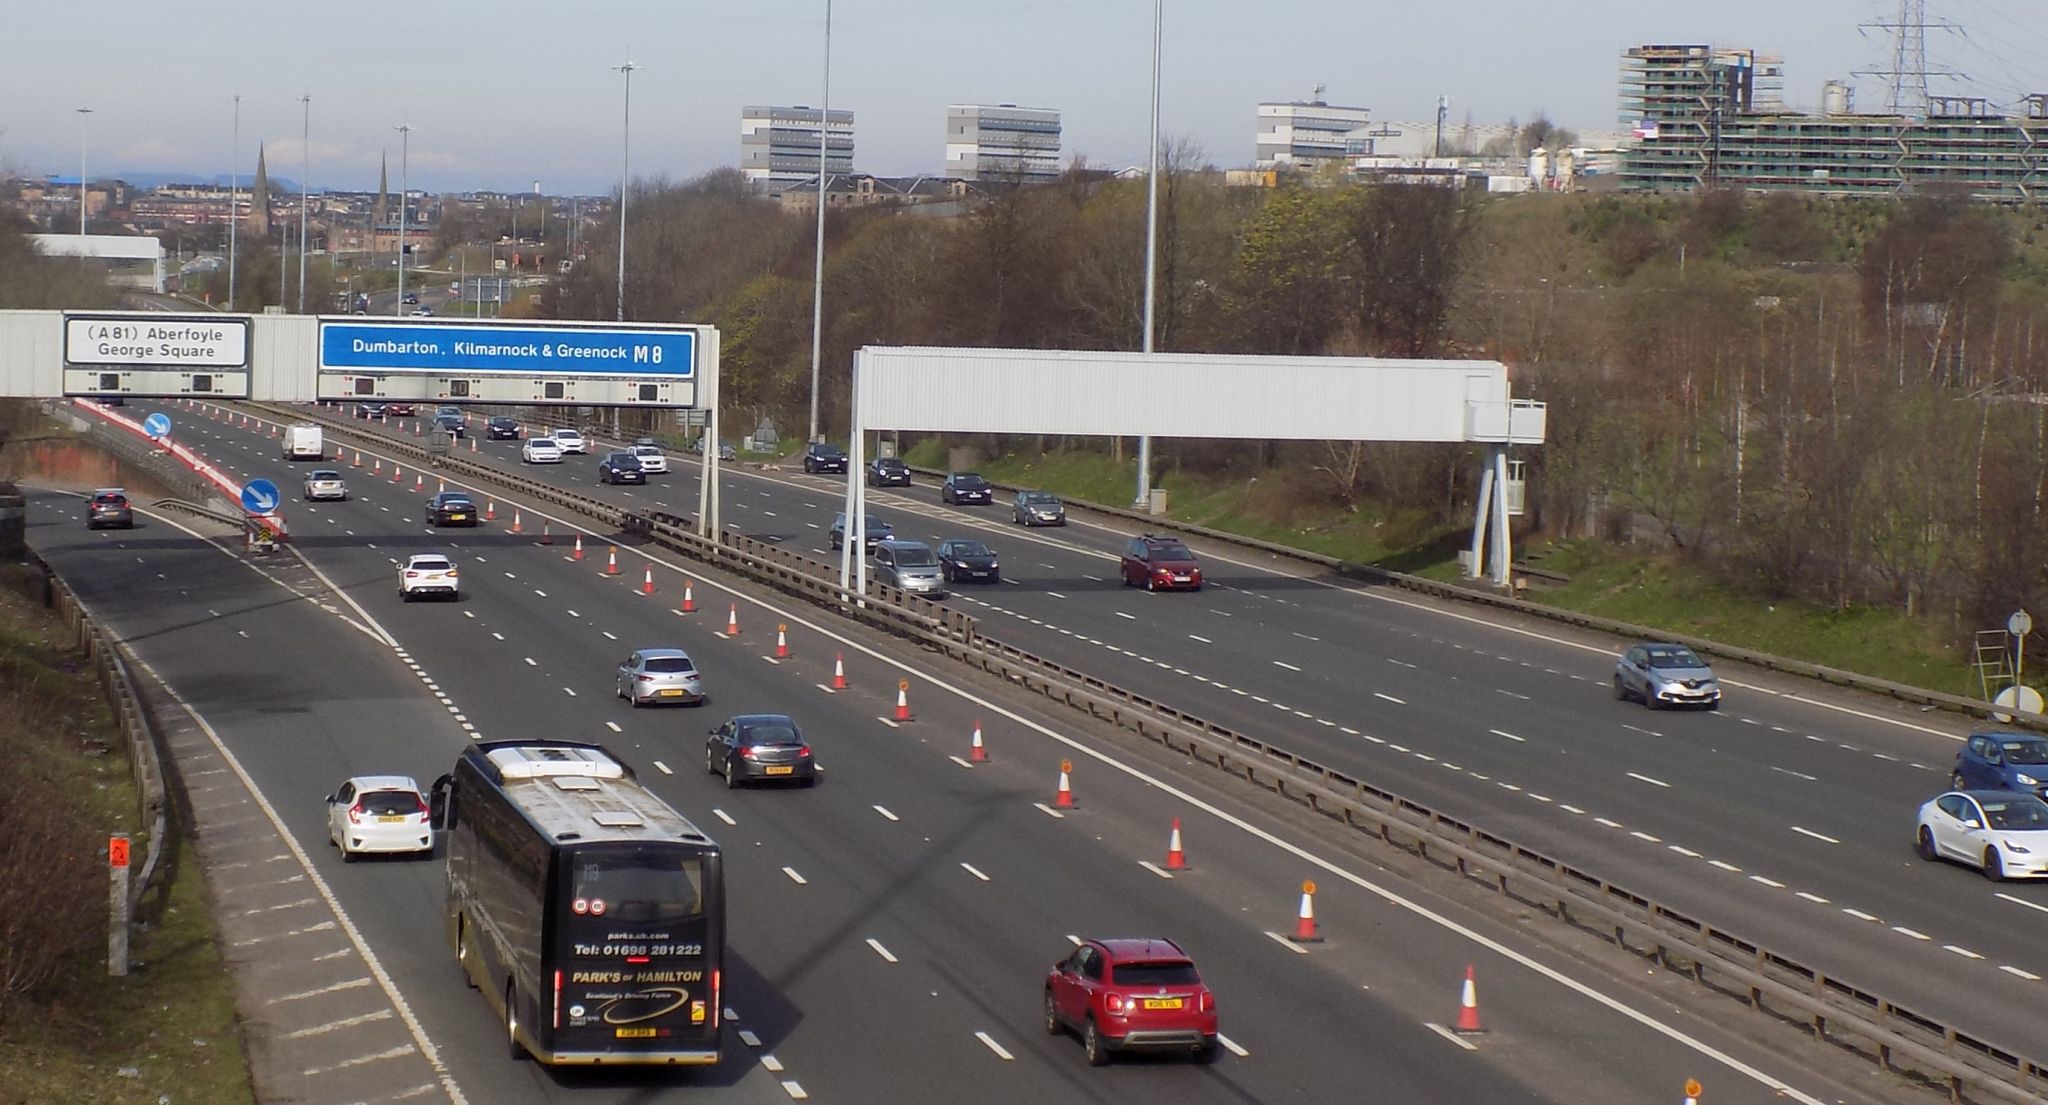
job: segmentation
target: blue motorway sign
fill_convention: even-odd
[[[320,326],[320,371],[408,372],[441,375],[559,375],[694,378],[698,343],[694,327],[572,326],[479,322],[412,323],[323,320]]]
[[[162,412],[153,412],[144,421],[143,426],[145,433],[154,440],[161,440],[170,434],[172,427],[170,418]]]
[[[253,479],[243,486],[240,493],[241,502],[245,509],[253,514],[266,515],[274,513],[281,502],[281,495],[276,485],[270,481],[263,479]]]

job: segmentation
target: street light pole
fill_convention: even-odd
[[[84,248],[84,240],[86,233],[87,210],[86,159],[86,117],[93,113],[93,109],[81,107],[76,109],[80,119],[79,140],[79,232],[81,253]]]
[[[299,286],[297,306],[298,313],[305,314],[308,232],[307,227],[309,212],[309,169],[310,163],[309,144],[310,94],[301,94],[300,101],[302,105],[302,154],[301,215],[299,229]]]
[[[396,127],[402,138],[400,219],[398,261],[398,296],[394,308],[394,315],[404,315],[407,212],[409,193],[409,133],[411,129],[409,122]]]
[[[1144,292],[1142,350],[1147,355],[1154,351],[1155,288],[1157,239],[1157,207],[1159,156],[1160,83],[1163,0],[1154,0],[1151,99],[1151,134],[1149,147],[1145,279]],[[1142,510],[1149,509],[1151,446],[1150,435],[1140,435],[1139,442],[1137,483],[1135,507]]]
[[[814,272],[813,321],[808,441],[819,441],[819,390],[822,332],[822,289],[830,101],[830,50],[832,3],[826,0],[824,31],[823,89],[820,118]]]
[[[627,62],[611,68],[624,74],[624,110],[622,126],[622,165],[619,189],[619,238],[617,272],[616,321],[625,321],[625,281],[627,196],[630,180],[630,84],[632,72],[639,68],[629,58]]]
[[[231,149],[231,196],[229,218],[229,276],[230,282],[227,308],[231,311],[235,309],[237,258],[237,229],[239,222],[239,178],[238,169],[239,147],[239,116],[240,94],[233,96],[234,106],[233,139]]]

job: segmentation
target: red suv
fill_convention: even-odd
[[[1131,539],[1121,559],[1122,583],[1127,586],[1143,586],[1148,590],[1186,589],[1199,591],[1202,586],[1202,571],[1191,551],[1176,538],[1145,535]]]
[[[1044,988],[1045,1029],[1054,1036],[1069,1028],[1080,1033],[1090,1065],[1107,1065],[1114,1051],[1144,1049],[1185,1049],[1201,1062],[1211,1062],[1216,1056],[1218,1020],[1214,995],[1205,985],[1192,960],[1170,939],[1087,940],[1051,969]]]

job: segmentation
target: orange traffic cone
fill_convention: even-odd
[[[420,420],[414,419],[414,428],[415,436],[423,436],[423,426]]]
[[[1302,885],[1302,895],[1300,901],[1296,931],[1288,938],[1294,942],[1307,943],[1321,941],[1314,915],[1313,900],[1316,885],[1311,881],[1305,881]]]
[[[1173,817],[1172,822],[1165,868],[1171,870],[1186,870],[1186,862],[1182,842],[1180,817]]]
[[[1476,989],[1473,966],[1468,965],[1461,990],[1460,1009],[1453,1030],[1459,1034],[1479,1034],[1485,1031],[1481,1024],[1476,997]]]
[[[778,624],[777,633],[777,640],[774,657],[778,659],[788,659],[791,655],[787,641],[786,632],[787,628],[786,624]]]
[[[848,684],[843,661],[843,652],[835,654],[835,667],[831,687],[834,691],[847,689]]]
[[[362,455],[358,449],[354,454],[354,458],[351,467],[358,468],[362,467]]]
[[[578,533],[575,538],[573,549],[571,556],[572,561],[582,561],[585,557],[585,552],[580,533]]]
[[[492,498],[487,500],[487,507],[484,516],[485,520],[495,520],[495,500]]]
[[[608,576],[615,576],[619,574],[619,570],[616,555],[616,546],[609,546],[608,563],[604,573]]]
[[[515,514],[511,532],[515,534],[521,533],[523,529],[521,512],[515,507]]]
[[[473,454],[479,452],[478,445],[478,439],[474,438],[470,438],[470,450]]]
[[[679,608],[680,613],[686,614],[695,612],[696,608],[693,590],[693,584],[690,578],[686,576],[682,601]]]
[[[1056,796],[1055,807],[1063,809],[1074,808],[1077,804],[1072,792],[1070,777],[1072,765],[1070,760],[1061,760]]]
[[[984,744],[981,724],[977,718],[973,726],[969,762],[980,763],[988,762],[988,755]]]
[[[736,602],[729,607],[729,618],[724,632],[727,637],[734,637],[740,634],[740,628],[737,619]]]
[[[394,473],[392,481],[395,485],[402,481],[402,467],[394,460]]]
[[[655,586],[652,575],[651,563],[646,566],[643,584],[640,593],[643,595],[651,595],[655,593]]]
[[[907,698],[907,692],[909,684],[907,680],[899,680],[899,691],[895,709],[894,720],[901,722],[907,722],[912,720]]]
[[[373,477],[377,477],[381,478],[381,458],[373,458],[373,464],[372,473]]]
[[[423,492],[423,475],[416,473],[415,484],[413,489],[415,493],[419,493]]]
[[[543,527],[543,532],[537,543],[544,546],[552,545],[551,524],[544,518]],[[516,513],[515,514],[515,524],[512,532],[518,532],[519,530]]]
[[[437,492],[441,493],[445,493],[446,489],[445,479],[438,481],[438,485]]]

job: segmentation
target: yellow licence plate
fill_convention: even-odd
[[[615,1038],[653,1038],[656,1034],[656,1029],[649,1027],[621,1027],[615,1029]]]
[[[792,774],[794,769],[792,766],[770,766],[765,769],[765,773],[769,775],[785,775]]]
[[[1183,1005],[1183,1000],[1179,998],[1172,998],[1168,999],[1144,999],[1142,1008],[1150,1010],[1180,1009]]]
[[[378,816],[378,823],[402,823],[406,819],[403,815],[397,816]]]
[[[467,513],[455,512],[449,515],[451,520],[463,520],[467,518]]]
[[[665,688],[660,690],[660,695],[667,697],[674,697],[683,695],[685,693],[682,689],[676,688]]]

